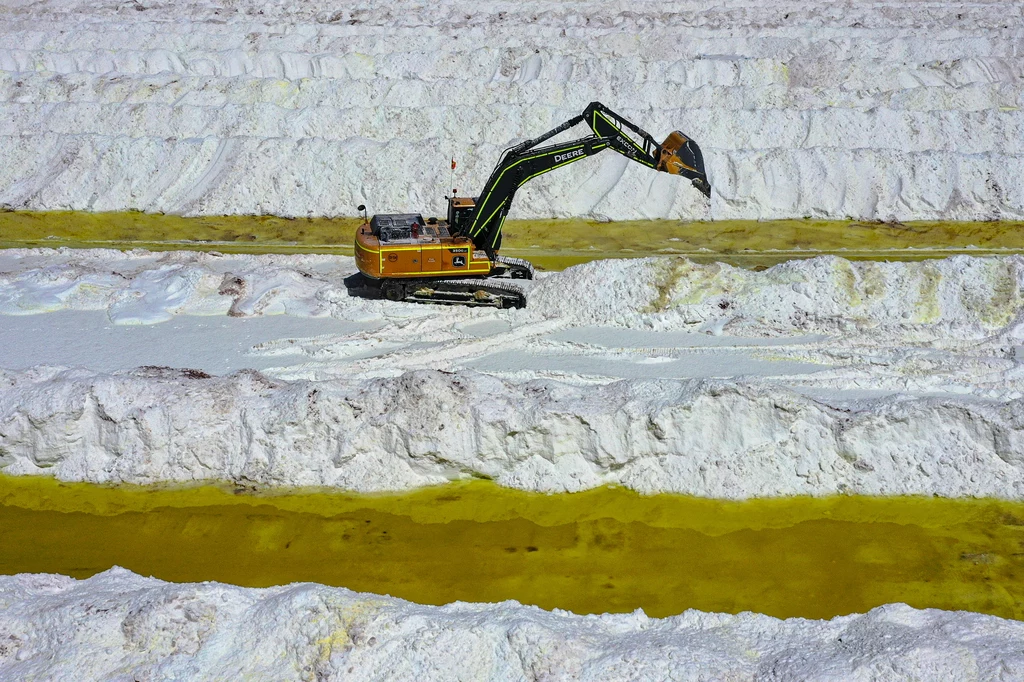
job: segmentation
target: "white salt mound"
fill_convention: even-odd
[[[116,568],[81,582],[63,576],[26,574],[0,578],[0,678],[12,679],[99,680],[127,679],[406,680],[637,680],[678,679],[858,681],[1024,679],[1024,623],[974,613],[917,610],[898,603],[827,621],[797,619],[781,620],[758,614],[725,615],[691,611],[665,619],[650,619],[640,611],[619,615],[580,616],[559,610],[549,612],[515,603],[424,606],[393,598],[306,583],[258,590],[213,583],[173,585]]]
[[[543,312],[555,311],[582,324],[627,326],[661,330],[707,330],[709,322],[718,322],[714,331],[745,336],[783,336],[798,333],[853,334],[867,331],[878,342],[884,339],[982,338],[1015,326],[1024,304],[1024,260],[1019,256],[980,258],[964,256],[917,262],[851,261],[831,256],[785,262],[758,273],[721,263],[697,264],[685,258],[652,258],[593,261],[544,278],[530,294],[529,307]]]
[[[16,208],[159,211],[198,214],[354,215],[362,202],[374,211],[441,210],[453,154],[460,164],[454,183],[464,195],[478,192],[503,148],[546,131],[599,99],[660,139],[677,128],[700,142],[714,189],[710,206],[686,181],[653,172],[610,152],[532,181],[517,200],[512,217],[587,216],[617,219],[802,217],[969,220],[1024,217],[1024,106],[1020,44],[1024,29],[1022,4],[1003,1],[864,3],[729,0],[712,5],[694,0],[480,3],[398,1],[330,7],[308,0],[289,2],[96,3],[79,0],[4,3],[0,15],[0,205]]]
[[[1018,256],[980,258],[965,256],[917,262],[848,261],[831,255],[782,263],[759,273],[719,263],[697,264],[685,258],[667,257],[595,261],[554,273],[543,273],[536,282],[517,281],[528,293],[528,308],[521,311],[482,311],[465,308],[392,303],[351,296],[344,280],[356,271],[353,258],[321,255],[223,255],[215,253],[12,248],[0,254],[0,315],[25,315],[65,310],[104,310],[114,324],[145,324],[165,321],[176,315],[258,315],[329,316],[347,320],[436,320],[438,329],[460,322],[498,318],[518,331],[542,321],[547,327],[595,325],[666,331],[678,330],[755,337],[781,337],[812,333],[870,337],[872,344],[986,339],[1001,334],[1024,339],[1018,317],[1024,309],[1024,258]]]

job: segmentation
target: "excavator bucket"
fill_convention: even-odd
[[[707,178],[702,155],[697,143],[679,131],[673,131],[659,147],[657,170],[674,175],[681,175],[690,179],[694,187],[710,198],[711,188]]]

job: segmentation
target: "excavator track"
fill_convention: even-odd
[[[505,271],[499,277],[506,277],[514,279],[522,279],[533,280],[535,272],[533,264],[526,260],[512,257],[501,256],[497,256],[495,261],[505,266]]]
[[[526,306],[526,294],[518,287],[500,281],[468,279],[455,279],[451,280],[390,280],[381,284],[382,295],[389,300],[447,305],[465,305],[473,307],[522,308]]]

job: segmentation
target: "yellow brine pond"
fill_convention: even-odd
[[[315,490],[260,493],[225,485],[184,488],[65,484],[46,477],[0,477],[0,573],[49,572],[84,578],[116,565],[173,582],[220,581],[248,587],[311,581],[435,605],[454,601],[493,602],[508,600],[583,613],[643,611],[658,618],[692,609],[734,613],[750,610],[780,617],[828,618],[898,601],[920,608],[964,609],[1012,618],[1024,617],[1024,502],[913,497],[877,498],[850,496],[721,501],[670,495],[642,496],[619,487],[552,495],[513,491],[485,481],[461,482],[399,494],[367,496]]]
[[[502,254],[527,258],[541,269],[556,270],[597,259],[664,255],[684,256],[699,262],[718,261],[741,267],[762,268],[796,258],[835,254],[851,260],[920,260],[962,254],[981,256],[1007,255],[1024,251],[1024,223],[1011,221],[890,223],[807,219],[762,221],[742,220],[690,221],[666,220],[603,222],[581,219],[509,220],[503,230]],[[172,250],[215,250],[227,253],[320,253],[352,256],[355,231],[362,220],[349,217],[284,218],[273,216],[183,216],[134,212],[93,213],[82,211],[0,211],[0,247],[58,247]]]

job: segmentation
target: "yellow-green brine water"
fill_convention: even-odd
[[[526,258],[542,269],[556,270],[597,259],[671,255],[685,256],[699,262],[719,261],[743,267],[762,268],[795,258],[832,254],[850,259],[917,260],[960,254],[1005,255],[1024,251],[1024,222],[939,222],[887,223],[811,220],[740,221],[690,221],[662,220],[601,222],[579,219],[509,220],[503,231],[502,254]],[[192,217],[134,212],[95,213],[76,211],[0,211],[0,248],[61,246],[80,247],[213,250],[231,253],[315,253],[351,255],[360,218],[285,218],[273,216],[208,216]]]
[[[726,502],[670,495],[642,496],[624,489],[605,488],[574,494],[547,495],[514,491],[481,481],[457,483],[400,494],[365,496],[306,490],[259,494],[222,485],[183,489],[64,484],[42,477],[0,477],[0,573],[53,572],[83,578],[119,564],[138,573],[181,582],[213,580],[252,587],[312,581],[438,605],[456,600],[494,602],[508,599],[581,613],[644,611],[653,616],[673,615],[690,608],[726,612],[756,611],[779,617],[825,618],[899,601],[921,608],[963,609],[1013,618],[1024,616],[1024,503],[915,497],[877,498],[851,496]]]

